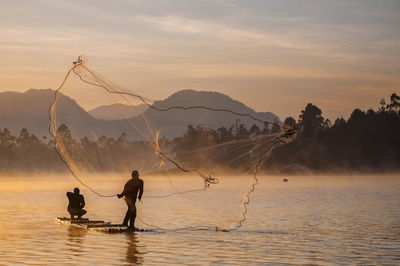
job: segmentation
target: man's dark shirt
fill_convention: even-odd
[[[85,203],[83,195],[79,194],[76,194],[71,192],[67,192],[66,194],[69,200],[68,209],[68,210],[73,209],[83,209],[85,205]]]
[[[135,202],[137,197],[140,201],[143,193],[143,189],[144,183],[142,179],[138,178],[133,178],[135,179],[131,179],[125,184],[123,192],[122,191],[121,196],[125,196],[134,202]],[[139,191],[139,196],[138,194]]]

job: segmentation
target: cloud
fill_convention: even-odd
[[[332,99],[331,104],[337,104],[349,94],[354,95],[354,104],[367,103],[366,99],[399,87],[400,67],[398,63],[400,56],[400,1],[385,0],[381,1],[322,1],[318,0],[278,1],[214,1],[210,0],[198,1],[140,1],[126,0],[117,2],[101,0],[75,1],[39,0],[35,1],[3,0],[0,12],[0,53],[2,57],[0,64],[1,79],[0,90],[6,87],[24,90],[30,87],[54,87],[70,63],[80,54],[86,54],[90,60],[90,65],[119,83],[142,88],[144,93],[154,92],[150,97],[157,98],[167,96],[176,88],[218,88],[233,96],[245,94],[252,88],[253,100],[247,104],[263,106],[265,99],[278,102],[291,96],[298,103],[312,99],[320,100],[326,95]],[[285,114],[285,110],[271,110]]]
[[[178,33],[198,36],[198,38],[205,37],[209,39],[213,39],[223,41],[232,41],[242,43],[246,43],[250,45],[257,45],[255,46],[266,45],[277,46],[285,48],[306,49],[310,47],[309,45],[290,40],[282,35],[265,33],[247,30],[242,30],[231,26],[218,23],[201,20],[197,20],[185,18],[186,17],[168,15],[170,16],[153,17],[147,16],[137,16],[134,20],[138,22],[147,24],[166,32]]]

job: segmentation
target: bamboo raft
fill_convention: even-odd
[[[85,228],[89,230],[104,232],[108,233],[112,233],[135,232],[150,232],[153,230],[147,229],[141,229],[137,228],[133,229],[121,224],[113,224],[110,222],[106,222],[99,220],[90,220],[87,218],[73,219],[65,217],[57,217],[55,221],[61,224],[69,224],[79,226]]]
[[[108,224],[103,221],[99,220],[90,220],[87,218],[81,218],[73,219],[65,217],[57,217],[56,220],[58,223],[67,224],[73,224],[81,226],[86,225],[88,225],[93,224],[91,225],[98,224]]]

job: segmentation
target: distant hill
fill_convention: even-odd
[[[93,117],[98,119],[111,120],[115,120],[129,118],[136,116],[146,111],[148,107],[148,106],[144,104],[140,104],[136,106],[126,105],[127,104],[115,103],[117,104],[106,105],[100,106],[91,110],[87,112]]]
[[[14,135],[18,135],[22,128],[26,128],[32,133],[39,137],[46,136],[50,136],[48,129],[49,125],[49,107],[54,96],[54,91],[50,89],[31,89],[24,93],[12,92],[6,92],[0,93],[0,128],[8,128]],[[95,135],[100,136],[103,134],[114,137],[120,135],[125,129],[129,129],[121,120],[117,121],[108,121],[96,119],[91,116],[72,99],[66,96],[61,95],[57,104],[57,125],[64,123],[70,127],[72,133],[78,138]]]
[[[143,112],[148,121],[144,121],[141,116],[134,116],[130,118],[114,120],[104,120],[93,117],[81,107],[72,99],[62,94],[57,104],[57,125],[64,123],[68,125],[75,137],[80,138],[86,136],[93,137],[106,136],[116,138],[124,132],[132,139],[139,139],[142,135],[149,136],[148,129],[149,123],[153,131],[160,130],[162,136],[171,138],[182,135],[190,124],[194,126],[201,124],[212,128],[227,127],[234,125],[238,118],[243,125],[251,126],[254,122],[248,118],[240,117],[224,112],[215,112],[204,110],[190,110],[186,111],[176,110],[165,112],[158,112],[150,108]],[[9,128],[15,136],[22,128],[26,128],[38,137],[49,136],[48,128],[49,124],[48,111],[51,101],[54,96],[54,91],[50,89],[43,90],[31,89],[24,93],[12,92],[6,92],[0,93],[0,128]],[[153,105],[163,108],[175,105],[184,106],[203,105],[214,108],[225,108],[237,112],[250,114],[263,120],[272,122],[275,120],[280,121],[277,116],[269,112],[257,112],[241,103],[221,93],[189,90],[182,90],[163,100],[157,101]],[[111,105],[101,108],[102,112],[107,109],[113,109]],[[114,106],[116,110],[121,106]],[[261,128],[263,125],[258,124]]]
[[[185,111],[179,110],[173,110],[166,112],[159,112],[150,108],[143,114],[160,129],[163,135],[170,137],[180,135],[186,131],[188,125],[204,125],[216,129],[220,127],[229,127],[236,124],[237,120],[248,127],[251,127],[254,123],[261,127],[265,126],[246,117],[241,117],[225,112],[217,112],[199,109],[189,110]],[[280,118],[270,112],[258,112],[238,101],[234,100],[228,96],[221,93],[206,91],[183,90],[175,93],[164,100],[155,102],[154,106],[161,108],[173,106],[205,106],[218,109],[228,109],[238,113],[249,114],[264,121],[272,122],[275,120],[280,122]]]
[[[7,128],[17,135],[22,128],[26,128],[39,137],[44,136],[48,136],[49,119],[48,112],[51,101],[54,95],[54,91],[50,89],[43,90],[31,89],[24,93],[8,92],[0,93],[0,128]],[[70,121],[74,121],[77,125],[90,124],[90,122],[93,118],[73,100],[67,97],[61,96],[58,107],[59,121],[69,122]]]

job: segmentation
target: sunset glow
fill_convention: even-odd
[[[21,92],[33,88],[56,88],[68,68],[78,55],[85,54],[89,59],[89,65],[117,84],[155,100],[165,98],[174,92],[183,89],[211,90],[225,93],[258,111],[272,111],[282,119],[290,115],[296,117],[301,109],[309,102],[322,106],[325,117],[333,119],[339,116],[347,117],[356,106],[363,108],[376,108],[381,98],[399,91],[400,79],[400,20],[399,16],[400,6],[398,1],[182,1],[119,1],[6,1],[1,1],[0,16],[1,26],[0,33],[0,91],[16,90]],[[88,110],[100,104],[93,99],[83,104]]]

